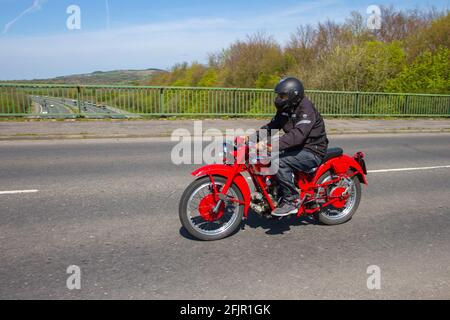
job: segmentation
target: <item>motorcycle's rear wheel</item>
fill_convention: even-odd
[[[244,210],[244,206],[236,202],[228,201],[220,206],[216,214],[212,210],[217,204],[213,196],[213,186],[208,176],[197,179],[190,184],[182,195],[179,206],[179,215],[181,223],[188,233],[199,240],[212,241],[223,239],[231,235],[238,229],[241,224]],[[235,184],[232,184],[227,194],[231,198],[236,199],[242,202],[243,198],[241,191]],[[226,183],[226,179],[219,176],[214,176],[214,182],[219,192]]]
[[[338,225],[343,224],[351,220],[353,216],[356,212],[359,206],[361,199],[362,195],[361,184],[359,179],[357,176],[353,176],[345,186],[345,188],[349,187],[349,196],[347,200],[342,208],[337,208],[332,205],[330,205],[324,208],[318,213],[314,215],[317,220],[326,225]],[[333,179],[331,171],[327,171],[324,175],[320,177],[317,184],[319,185],[327,182]],[[326,192],[329,194],[334,190],[338,191],[338,186],[332,186],[327,188]],[[319,188],[319,194],[321,188]]]

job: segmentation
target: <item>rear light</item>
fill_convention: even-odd
[[[363,159],[365,158],[365,154],[363,152],[359,152],[355,154],[355,160],[356,158]]]
[[[366,165],[365,160],[364,161],[365,156],[363,152],[359,152],[355,154],[354,158],[356,162],[360,165],[362,169],[364,174],[366,175],[368,174]]]

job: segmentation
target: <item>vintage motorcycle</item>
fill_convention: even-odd
[[[250,209],[264,218],[274,219],[270,213],[276,208],[279,201],[278,191],[279,187],[275,176],[266,174],[264,168],[268,167],[267,161],[249,156],[251,148],[250,144],[242,137],[237,137],[233,143],[224,143],[223,157],[224,163],[204,166],[191,174],[198,178],[189,185],[183,194],[179,206],[179,217],[184,228],[194,237],[200,240],[211,241],[225,238],[237,231],[243,220],[247,219]],[[335,225],[342,224],[350,220],[357,210],[361,199],[361,183],[367,184],[366,176],[367,171],[363,152],[358,152],[352,157],[345,155],[341,148],[330,148],[320,166],[307,172],[296,172],[295,177],[300,193],[301,205],[296,216],[308,215],[312,216],[322,223],[328,225]]]

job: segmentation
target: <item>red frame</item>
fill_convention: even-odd
[[[263,166],[259,164],[254,165],[246,163],[243,158],[247,155],[247,146],[238,137],[237,142],[238,148],[233,152],[236,160],[232,165],[221,164],[208,165],[194,171],[192,175],[196,177],[200,177],[209,176],[213,187],[214,198],[216,202],[225,198],[228,191],[233,183],[237,186],[243,195],[244,201],[240,201],[237,199],[230,200],[244,205],[244,217],[248,217],[251,200],[251,192],[246,179],[242,176],[241,172],[248,172],[252,178],[257,188],[261,190],[271,209],[274,210],[275,206],[270,197],[267,191],[266,176],[257,174],[258,169]],[[310,175],[300,172],[296,174],[297,183],[301,192],[301,197],[310,196],[309,200],[318,200],[322,198],[314,198],[317,189],[338,182],[342,177],[350,178],[356,175],[362,183],[367,184],[364,161],[364,154],[359,152],[353,157],[344,155],[331,159],[320,166],[315,173]],[[323,174],[331,169],[338,178],[317,186],[317,181]],[[330,196],[325,199],[328,200],[322,207],[334,204],[339,205],[339,201],[346,201],[345,196]],[[219,193],[215,186],[214,176],[219,176],[228,179],[225,185]],[[305,214],[311,215],[321,210],[320,207],[313,209],[307,209],[303,204],[298,213],[298,216]],[[349,171],[354,171],[350,175]]]

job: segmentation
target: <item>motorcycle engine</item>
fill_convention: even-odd
[[[271,215],[271,209],[263,194],[259,192],[254,192],[251,196],[251,202],[250,206],[253,211],[258,214],[264,217],[270,217]],[[268,193],[271,200],[274,204],[278,204],[278,187],[276,184],[272,184],[269,188]]]
[[[270,209],[268,204],[265,200],[263,194],[256,192],[251,195],[251,204],[250,206],[252,210],[256,213],[260,215],[266,215],[268,210]]]

